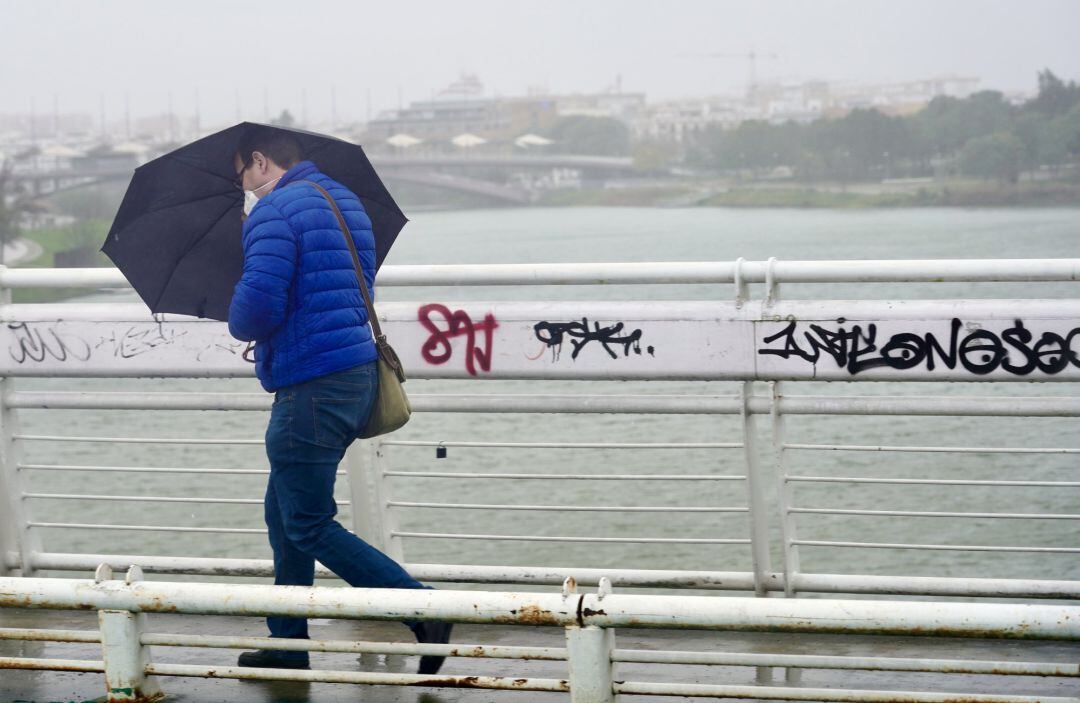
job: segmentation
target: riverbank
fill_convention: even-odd
[[[22,246],[9,251],[22,253],[16,260],[7,259],[9,265],[22,268],[54,268],[112,266],[111,261],[99,250],[109,226],[107,220],[93,219],[66,226],[26,230],[11,244]],[[47,302],[63,300],[86,292],[79,289],[48,289],[26,288],[13,290],[13,302]]]
[[[1049,181],[1009,184],[963,181],[948,181],[943,183],[895,184],[832,184],[810,185],[790,183],[718,184],[696,184],[592,188],[548,193],[536,203],[541,206],[552,207],[588,206],[690,207],[798,208],[832,208],[851,209],[924,207],[1067,207],[1080,206],[1080,182]]]

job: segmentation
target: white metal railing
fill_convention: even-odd
[[[804,415],[917,415],[1007,417],[1074,417],[1080,414],[1079,397],[849,396],[791,395],[781,380],[775,380],[770,395],[760,395],[752,383],[744,382],[738,395],[595,395],[413,394],[417,412],[724,414],[740,420],[742,442],[546,442],[387,440],[358,447],[351,455],[351,482],[366,489],[341,505],[360,501],[371,516],[353,523],[359,533],[402,559],[405,539],[616,544],[685,544],[749,546],[754,568],[724,581],[725,587],[743,588],[749,575],[758,593],[779,589],[790,593],[824,587],[820,579],[805,580],[798,558],[801,547],[1073,554],[1074,546],[942,544],[800,538],[795,531],[797,516],[840,516],[1071,521],[1075,514],[998,511],[858,509],[796,504],[794,485],[911,486],[1007,486],[1072,489],[1080,483],[1062,480],[820,476],[788,470],[788,455],[794,451],[962,454],[1072,454],[1080,450],[1072,447],[975,447],[829,444],[784,441],[786,418]],[[736,283],[736,299],[747,306],[750,283],[766,283],[761,319],[772,319],[781,282],[990,281],[1076,281],[1080,260],[759,262],[698,263],[387,267],[380,275],[380,285],[504,285],[626,283]],[[730,450],[742,458],[746,471],[638,473],[404,470],[385,464],[388,449],[430,447],[480,450]],[[458,502],[396,499],[388,482],[414,479],[567,482],[722,482],[746,484],[746,504],[692,505],[575,505],[565,501],[553,503]],[[394,512],[432,510],[618,514],[624,512],[748,516],[749,535],[684,538],[496,533],[395,528]],[[4,409],[10,415],[28,409],[266,410],[270,399],[261,394],[90,392],[15,390],[5,380]],[[145,444],[168,446],[259,446],[261,439],[92,436],[10,432],[11,457],[38,443]],[[266,469],[139,466],[20,461],[6,469],[10,483],[24,485],[26,475],[43,472],[70,472],[231,475],[258,474]],[[261,535],[262,527],[107,524],[23,518],[7,529],[34,545],[44,530],[79,529]],[[166,495],[85,493],[21,489],[22,514],[37,501],[215,504],[256,504],[259,498],[223,497],[208,499]],[[0,286],[127,286],[114,270],[0,270]],[[103,560],[118,563],[110,555],[88,554],[73,564],[69,555],[54,561],[52,551],[19,549],[9,536],[7,561],[28,571],[60,562],[84,570]],[[126,320],[115,305],[7,306],[10,321],[42,319],[34,310],[44,308],[87,320]],[[985,579],[988,590],[971,590],[970,595],[1012,594],[1024,582],[1029,595],[1078,595],[1080,589],[1050,580]],[[778,510],[783,531],[784,568],[775,573],[769,566],[768,513]],[[891,592],[902,579],[867,576],[860,580],[859,592]],[[466,566],[452,568],[453,579],[486,581],[486,571]],[[1050,306],[1027,308],[1057,315],[1080,308],[1074,301],[1058,301]],[[754,418],[768,414],[771,446],[762,439]],[[829,591],[851,580],[843,574],[823,575]],[[768,485],[779,485],[778,504],[768,505]],[[943,577],[934,592],[954,593],[954,584]],[[127,375],[114,369],[93,367],[89,375]],[[647,585],[637,570],[628,569],[619,575]],[[763,448],[773,454],[772,467],[757,462]],[[928,580],[910,581],[916,592],[926,592]],[[666,368],[656,377],[681,377],[678,369]],[[673,583],[665,571],[655,585]],[[564,570],[588,579],[586,570]],[[1065,316],[1065,326],[1079,323]],[[1060,351],[1068,359],[1071,346]]]
[[[616,648],[615,631],[619,628],[695,629],[784,633],[832,633],[1080,641],[1080,606],[876,601],[795,600],[614,595],[606,578],[597,593],[579,594],[570,578],[560,594],[308,588],[160,582],[143,582],[140,568],[133,567],[124,582],[111,580],[111,569],[99,566],[96,581],[0,578],[0,606],[98,610],[100,631],[0,629],[0,639],[102,644],[104,660],[66,660],[0,657],[0,667],[53,669],[104,673],[110,701],[151,700],[162,695],[161,677],[173,676],[569,692],[575,703],[611,703],[617,694],[831,701],[915,701],[937,703],[959,700],[1017,703],[1037,700],[1055,703],[1076,703],[1077,698],[946,691],[899,691],[663,682],[615,679],[615,667],[631,664],[725,666],[920,672],[996,676],[1080,677],[1077,663],[856,656],[835,656],[726,652],[654,651]],[[294,640],[148,632],[144,614],[157,612],[208,615],[264,615],[387,620],[437,620],[465,623],[565,627],[566,647],[411,644],[321,640]],[[567,662],[567,673],[559,678],[465,675],[424,676],[415,674],[321,670],[299,671],[153,662],[150,647],[266,648],[287,651],[376,653]]]
[[[380,270],[378,284],[382,286],[555,285],[737,283],[940,282],[1080,281],[1080,259],[990,259],[803,261],[747,261],[740,259],[732,262],[631,262],[609,263],[387,265]],[[128,282],[117,269],[5,269],[0,272],[0,288],[58,287],[85,288],[131,288]]]
[[[930,487],[954,493],[966,488],[1080,489],[1080,476],[917,475],[814,472],[795,460],[802,453],[871,457],[1010,457],[1048,460],[1080,453],[1067,436],[1040,436],[1033,446],[994,445],[992,441],[921,437],[914,442],[795,441],[787,425],[803,418],[864,417],[1080,418],[1080,395],[1071,390],[1054,394],[1014,393],[1015,383],[1000,386],[1007,394],[986,395],[895,391],[800,392],[802,380],[883,381],[1080,381],[1080,296],[1051,300],[953,301],[780,301],[781,283],[983,282],[1006,281],[1074,282],[1080,280],[1080,260],[760,262],[385,267],[379,286],[734,283],[734,301],[550,304],[460,304],[478,321],[489,308],[499,319],[491,345],[509,350],[489,369],[431,362],[418,351],[434,339],[456,363],[483,347],[483,341],[432,334],[410,302],[379,305],[393,340],[415,378],[656,380],[661,393],[543,393],[411,392],[418,416],[445,414],[556,415],[679,416],[728,421],[737,439],[648,437],[527,441],[512,437],[392,438],[354,444],[344,465],[353,530],[400,561],[418,578],[425,581],[558,586],[569,576],[584,585],[599,585],[605,577],[623,588],[730,590],[756,593],[887,594],[949,597],[1079,599],[1080,581],[1039,567],[1027,578],[868,574],[854,557],[829,574],[814,568],[813,550],[988,554],[1011,558],[1068,558],[1080,551],[1069,538],[1025,544],[914,539],[822,538],[806,530],[807,519],[1035,521],[1068,527],[1080,517],[1075,510],[1034,511],[1020,505],[960,507],[846,506],[809,501],[798,492],[802,487],[847,485],[872,490]],[[101,564],[167,574],[266,576],[273,568],[238,542],[231,558],[119,553],[71,553],[47,547],[58,530],[83,530],[102,535],[201,533],[241,540],[264,534],[261,524],[131,524],[120,509],[115,524],[80,516],[79,508],[96,505],[254,506],[261,499],[226,489],[202,498],[171,494],[134,495],[108,482],[109,477],[197,475],[207,482],[265,474],[267,469],[216,461],[205,467],[161,461],[108,462],[97,453],[106,446],[257,449],[263,440],[251,437],[94,436],[75,427],[22,431],[19,413],[37,410],[266,412],[271,398],[257,393],[28,389],[16,386],[18,377],[238,377],[252,373],[231,351],[210,350],[223,333],[220,324],[147,314],[124,304],[67,303],[56,305],[0,305],[0,347],[0,440],[0,534],[0,572],[89,571]],[[850,321],[879,325],[879,345],[911,334],[943,346],[960,316],[966,325],[956,337],[962,355],[971,330],[988,329],[997,347],[1021,315],[1034,336],[1051,335],[1039,351],[1047,371],[975,373],[955,362],[946,374],[902,363],[855,373],[822,350],[812,365],[809,352],[845,330],[839,311]],[[431,539],[462,556],[478,541],[501,544],[688,547],[720,549],[727,569],[590,568],[540,564],[502,565],[412,563],[407,545]],[[570,348],[548,366],[530,366],[541,338],[532,332],[537,320],[574,320],[582,308],[610,315],[594,321],[624,321],[650,338],[725,349],[703,360],[673,353],[660,366],[615,344],[615,359],[602,352],[569,362]],[[679,467],[660,459],[655,470],[630,472],[592,463],[566,468],[524,468],[511,458],[503,465],[461,470],[409,465],[401,453],[435,449],[518,456],[523,452],[650,452],[660,457],[689,452],[706,460]],[[629,513],[644,517],[643,528],[668,515],[702,520],[704,535],[560,533],[558,517],[583,513],[603,518]],[[0,270],[0,295],[22,287],[126,287],[116,270]],[[473,513],[552,516],[547,529],[517,533],[460,528],[449,518],[433,529],[402,524],[407,517],[435,510],[465,516]],[[422,499],[412,494],[417,481],[439,481],[457,495],[480,482],[511,486],[560,486],[558,499],[526,493],[524,500]],[[725,489],[728,499],[666,505],[647,498],[658,482]],[[824,324],[822,335],[790,337],[807,353],[782,358],[761,349],[784,350],[783,340],[764,345],[792,318]],[[92,492],[36,488],[36,476],[97,476]],[[577,487],[613,485],[631,487],[619,500],[575,502]],[[685,384],[734,380],[736,393],[687,394]],[[49,445],[85,447],[80,461],[36,458]],[[134,350],[121,346],[128,329],[154,342]],[[740,534],[715,531],[718,519],[743,520]],[[63,518],[38,510],[46,500],[66,505]],[[672,695],[705,695],[702,689],[678,687],[652,691]],[[82,354],[99,338],[111,355]],[[655,653],[700,662],[703,653]],[[713,688],[707,695],[743,695],[733,687]],[[785,689],[775,696],[795,699],[812,694]],[[749,284],[766,284],[756,300]],[[638,693],[633,683],[615,692]],[[662,384],[682,384],[676,394]]]

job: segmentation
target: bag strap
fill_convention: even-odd
[[[369,321],[376,339],[385,343],[385,337],[382,333],[380,325],[369,293],[356,246],[347,223],[333,198],[321,185],[309,180],[298,181],[308,183],[318,190],[331,206],[347,242],[352,258],[357,276],[360,289],[367,309]]]

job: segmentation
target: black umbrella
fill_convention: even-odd
[[[177,313],[226,321],[234,287],[242,272],[241,215],[244,195],[234,187],[235,171],[233,159],[243,132],[254,127],[268,126],[245,122],[198,140],[137,167],[102,249],[123,273],[153,312]],[[314,162],[321,171],[359,195],[372,222],[376,246],[376,268],[380,266],[407,219],[381,181],[360,146],[332,137],[306,131],[269,127],[286,131],[298,141],[306,158]]]

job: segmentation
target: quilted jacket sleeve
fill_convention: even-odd
[[[296,270],[298,253],[296,240],[289,223],[278,209],[268,201],[252,211],[252,222],[244,237],[244,266],[242,276],[235,288],[229,315],[229,330],[232,336],[241,341],[266,341],[285,319],[291,287]]]

